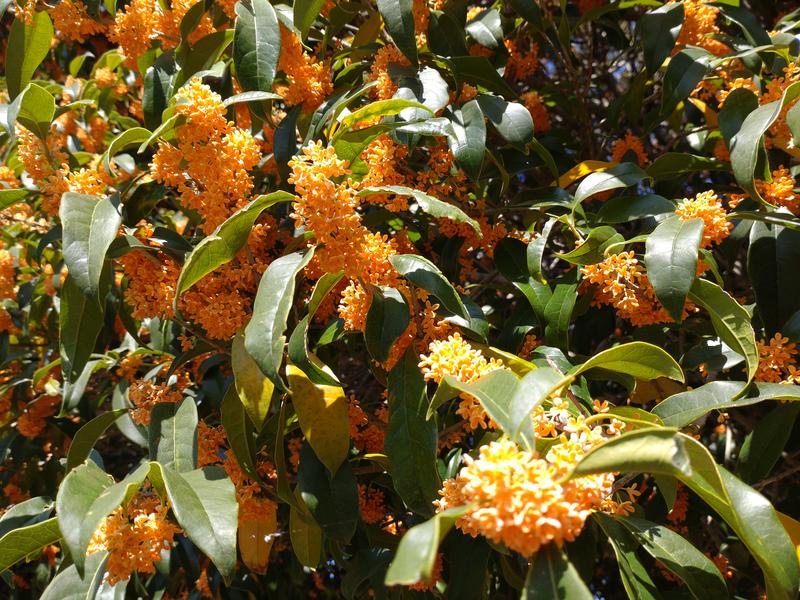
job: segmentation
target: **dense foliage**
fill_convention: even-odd
[[[1,0],[5,101],[0,120],[0,491],[0,568],[4,597],[23,598],[675,598],[796,598],[800,589],[800,430],[794,426],[800,409],[800,201],[795,180],[800,163],[800,9],[792,1],[739,0],[483,0],[470,5],[459,0],[295,1],[290,5],[257,0]]]

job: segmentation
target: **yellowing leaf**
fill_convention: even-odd
[[[268,378],[263,375],[257,364],[247,352],[244,345],[244,336],[240,333],[234,337],[232,348],[232,366],[234,373],[236,391],[251,420],[259,431],[263,424],[269,411],[274,385]]]
[[[274,540],[273,535],[277,530],[277,506],[271,502],[265,502],[264,505],[266,509],[254,519],[248,519],[240,522],[238,530],[238,541],[241,557],[246,566],[255,573],[262,574],[266,572],[271,548]]]
[[[322,535],[321,529],[314,519],[302,499],[299,488],[295,488],[295,494],[296,504],[291,507],[289,524],[292,547],[297,558],[304,566],[314,569],[318,566],[321,557]]]
[[[800,522],[785,514],[778,511],[776,511],[777,517],[787,532],[793,545],[795,546],[799,562],[800,560]]]
[[[595,172],[604,171],[618,164],[615,162],[611,162],[592,160],[586,160],[576,165],[568,171],[560,176],[557,182],[557,187],[565,188],[579,179],[591,173]]]
[[[686,100],[703,113],[705,119],[707,124],[710,128],[715,128],[717,125],[717,113],[704,102],[696,98],[690,97]]]
[[[346,396],[341,387],[314,384],[303,371],[294,365],[288,363],[286,371],[293,404],[299,419],[301,430],[321,462],[328,468],[331,473],[335,473],[348,454],[350,442],[349,433],[348,404]]]

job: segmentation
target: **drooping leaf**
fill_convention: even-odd
[[[644,14],[639,21],[637,29],[644,51],[645,63],[648,73],[655,73],[670,54],[674,47],[682,26],[684,18],[684,8],[681,3],[665,5]]]
[[[290,309],[294,298],[295,280],[297,273],[305,267],[313,256],[313,248],[303,252],[295,252],[277,259],[271,263],[263,275],[254,301],[252,318],[245,329],[245,350],[256,362],[264,375],[268,377],[279,390],[287,391],[286,385],[278,374],[283,361],[285,340],[284,334]]]
[[[3,572],[19,562],[29,557],[33,558],[42,550],[49,545],[59,542],[62,536],[58,524],[57,519],[54,517],[32,525],[15,529],[0,537],[0,572]]]
[[[220,419],[226,435],[227,440],[239,466],[255,481],[260,480],[255,463],[255,454],[256,454],[253,425],[236,391],[235,385],[228,387],[220,406]]]
[[[394,288],[383,286],[369,286],[372,296],[366,321],[364,336],[367,349],[374,360],[384,363],[389,357],[390,351],[393,345],[405,331],[410,321],[409,307],[401,293]]]
[[[257,430],[261,429],[266,419],[270,409],[274,388],[272,381],[263,374],[257,364],[247,351],[245,347],[245,338],[241,333],[237,333],[234,337],[231,350],[231,364],[234,374],[234,389],[240,401],[251,421]]]
[[[467,320],[469,316],[460,297],[447,279],[431,261],[421,256],[410,254],[398,254],[390,257],[390,262],[395,270],[415,285],[427,291],[440,300],[445,309]]]
[[[740,449],[736,472],[737,476],[747,483],[755,483],[768,476],[784,451],[793,429],[800,410],[800,403],[779,404],[763,417],[745,439]]]
[[[307,36],[310,29],[316,19],[320,14],[325,0],[295,0],[293,7],[293,21],[295,26],[300,33],[301,38],[304,40]]]
[[[479,105],[484,114],[507,142],[511,144],[525,144],[531,140],[534,133],[533,123],[529,110],[517,102],[509,102],[500,97],[488,94],[480,94],[477,99]]]
[[[452,110],[450,114],[453,136],[448,139],[452,153],[457,163],[472,180],[477,180],[480,174],[486,148],[486,129],[483,113],[477,100],[471,100],[458,109]]]
[[[297,413],[301,429],[306,439],[313,449],[316,456],[331,473],[336,473],[349,452],[350,442],[347,396],[341,387],[314,384],[305,373],[292,364],[288,364],[286,370],[293,405]]]
[[[128,412],[127,409],[116,409],[99,415],[92,419],[79,429],[73,438],[68,451],[66,470],[68,472],[82,463],[87,459],[94,445],[110,426],[115,423],[117,419]]]
[[[292,548],[297,558],[303,565],[313,569],[317,568],[321,559],[322,543],[322,531],[315,521],[302,500],[299,488],[295,488],[295,495],[297,500],[296,505],[292,505],[290,510],[289,527]]]

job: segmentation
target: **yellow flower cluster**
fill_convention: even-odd
[[[675,212],[681,220],[686,221],[694,219],[702,219],[704,226],[702,241],[702,246],[706,248],[725,239],[734,227],[727,219],[727,214],[721,202],[712,189],[698,194],[694,199],[684,199],[678,206]]]
[[[182,530],[167,519],[168,506],[162,504],[156,493],[140,491],[134,495],[126,507],[120,507],[105,518],[91,539],[88,548],[88,553],[108,552],[109,556],[106,566],[108,583],[112,585],[128,579],[134,572],[145,573],[155,573],[155,562],[160,560],[162,551],[169,550],[172,546],[174,536]]]
[[[584,266],[582,270],[584,277],[582,286],[585,290],[586,284],[593,284],[597,286],[592,302],[594,306],[607,305],[615,307],[619,316],[639,326],[673,321],[659,302],[647,275],[632,251],[608,255],[601,263]]]
[[[798,352],[797,345],[777,332],[767,343],[761,341],[757,342],[759,357],[759,362],[755,377],[756,381],[776,383],[800,383],[800,371],[796,368],[797,362],[796,356]]]
[[[475,349],[456,332],[444,340],[435,340],[430,343],[428,354],[421,355],[419,366],[426,381],[433,381],[439,383],[447,374],[464,383],[472,383],[489,373],[495,370],[503,368],[502,362],[494,358],[487,360],[479,350]],[[467,394],[462,394],[456,413],[467,421],[467,428],[471,430],[495,426],[477,399]]]
[[[553,543],[560,547],[566,542],[574,540],[581,531],[587,518],[611,492],[614,476],[609,473],[562,481],[591,446],[605,439],[599,427],[591,428],[584,424],[579,430],[551,448],[546,457],[520,449],[509,439],[503,438],[481,447],[478,459],[464,455],[465,465],[454,479],[446,480],[440,493],[441,499],[435,502],[438,511],[461,506],[473,506],[456,523],[457,528],[474,537],[481,534],[493,542],[502,544],[526,557],[532,556],[544,545]]]
[[[195,78],[177,93],[176,113],[187,120],[177,131],[178,147],[161,141],[150,168],[155,180],[178,189],[181,204],[197,212],[204,220],[202,226],[204,233],[209,234],[237,209],[244,205],[253,187],[253,179],[248,173],[258,162],[261,156],[259,146],[248,131],[242,130],[226,120],[226,110],[219,95]]]
[[[48,10],[60,39],[78,42],[82,42],[88,37],[105,32],[106,27],[101,23],[91,18],[88,14],[85,4],[81,1],[73,2],[73,0],[63,0]]]
[[[305,52],[300,41],[294,32],[290,31],[285,27],[281,25],[281,50],[277,69],[286,73],[289,82],[288,86],[277,85],[276,90],[283,98],[286,105],[291,106],[302,104],[304,112],[311,112],[317,109],[333,89],[331,66],[326,61],[320,62]]]

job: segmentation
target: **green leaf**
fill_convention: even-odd
[[[691,46],[685,48],[670,59],[663,81],[663,89],[661,114],[665,115],[671,113],[679,103],[690,95],[697,85],[705,76],[708,71],[710,63],[713,57],[706,50]]]
[[[302,500],[299,488],[295,489],[295,494],[297,502],[290,507],[289,528],[292,549],[302,565],[312,569],[316,569],[321,559],[322,551],[322,531],[315,521]]]
[[[28,195],[29,191],[25,189],[0,189],[0,210],[4,210],[9,207],[23,200]]]
[[[63,370],[69,381],[75,381],[81,374],[93,350],[98,336],[103,327],[103,312],[97,298],[87,297],[71,275],[67,275],[62,286],[61,295],[61,309],[59,317],[59,344]]]
[[[454,69],[454,74],[461,79],[471,84],[479,86],[491,91],[499,94],[506,98],[516,98],[517,94],[497,71],[493,64],[486,57],[480,56],[453,56],[449,60]]]
[[[238,80],[244,90],[271,92],[281,48],[281,34],[277,15],[271,4],[266,0],[252,0],[250,4],[238,3],[235,8],[236,14],[233,53],[233,58]]]
[[[128,581],[122,581],[111,587],[104,578],[107,564],[108,553],[98,552],[87,557],[85,572],[82,576],[74,564],[68,566],[58,572],[43,592],[39,600],[105,600],[123,598]]]
[[[534,129],[530,111],[518,102],[509,102],[500,97],[488,94],[480,94],[477,99],[480,108],[502,137],[510,144],[524,145],[532,140]],[[496,11],[487,11],[496,14]]]
[[[260,481],[255,464],[255,458],[256,452],[253,425],[245,410],[234,386],[229,386],[220,405],[220,419],[230,446],[238,463],[244,472],[255,481]]]
[[[186,397],[178,403],[160,403],[153,407],[151,413],[149,431],[149,450],[151,459],[156,460],[164,466],[183,472],[195,469],[197,461],[197,430],[198,420],[197,409],[194,399],[190,397]]]
[[[624,223],[634,220],[653,217],[661,214],[674,213],[676,206],[674,202],[656,194],[648,194],[641,196],[634,197],[626,196],[620,196],[612,198],[605,202],[598,212],[597,217],[600,222],[607,223]]]
[[[216,228],[212,234],[204,238],[192,251],[184,263],[176,288],[176,298],[178,297],[204,277],[218,268],[234,259],[237,253],[245,244],[256,221],[265,210],[278,203],[291,201],[296,197],[286,192],[280,191],[265,195],[259,196],[237,211]]]
[[[465,30],[479,45],[492,49],[497,49],[502,44],[503,34],[500,13],[496,10],[490,9],[488,10],[483,10],[466,24]]]
[[[15,121],[33,133],[42,140],[45,140],[50,130],[51,123],[55,117],[56,108],[54,96],[38,84],[29,84],[22,93],[8,109],[9,118],[13,116]],[[14,126],[12,121],[9,126]]]
[[[457,520],[467,512],[467,506],[448,509],[438,513],[432,518],[409,529],[401,539],[395,556],[386,574],[385,582],[386,586],[399,585],[411,585],[420,581],[430,582],[434,567],[439,546],[446,535],[452,528]]]
[[[288,360],[305,373],[313,383],[327,385],[339,385],[339,381],[329,370],[325,370],[318,358],[308,351],[308,332],[309,324],[320,304],[325,298],[343,278],[343,272],[336,273],[326,273],[315,284],[308,306],[308,313],[297,325],[289,338],[288,347]]]
[[[692,286],[689,293],[689,300],[703,307],[709,313],[713,327],[720,339],[733,350],[744,357],[747,366],[748,382],[753,379],[759,361],[754,330],[747,310],[743,307],[718,285],[703,279],[697,279]]]
[[[590,600],[594,597],[583,581],[575,568],[565,555],[563,551],[552,544],[546,544],[534,557],[526,578],[524,588],[521,596],[521,600],[560,600],[564,599],[577,600]]]
[[[172,52],[167,52],[158,57],[150,67],[146,70],[144,78],[142,104],[145,126],[151,130],[158,128],[161,123],[163,111],[167,108],[167,104],[172,95],[174,79],[177,68]]]
[[[716,381],[704,385],[696,389],[672,395],[655,406],[652,412],[660,417],[666,426],[683,427],[713,410],[724,410],[751,405],[770,400],[783,400],[800,401],[800,386],[780,384],[758,383],[748,387],[741,382],[729,381]]]
[[[636,552],[637,544],[631,533],[617,521],[599,511],[592,515],[613,547],[617,561],[622,582],[628,597],[638,600],[661,600],[660,595],[646,568],[639,559]]]
[[[301,447],[298,474],[298,485],[302,499],[325,534],[332,539],[344,543],[349,542],[355,532],[359,518],[357,482],[349,462],[345,460],[333,476],[315,454],[310,444],[305,444]]]
[[[540,235],[528,244],[526,252],[526,259],[528,270],[531,276],[542,283],[547,283],[542,273],[542,260],[547,245],[547,241],[555,223],[555,219],[550,219],[544,226]]]
[[[595,368],[627,374],[638,379],[647,380],[653,380],[664,376],[683,383],[684,379],[683,371],[673,357],[660,347],[644,342],[631,342],[618,345],[600,352],[578,367],[574,372],[575,376]]]
[[[86,295],[100,300],[99,295],[100,280],[108,248],[117,235],[122,219],[118,209],[109,197],[101,197],[68,192],[63,194],[59,210],[63,229],[63,255],[73,283]]]
[[[169,499],[171,508],[185,535],[213,562],[226,582],[230,581],[236,566],[236,548],[238,513],[238,507],[234,485],[223,470],[217,467],[206,467],[197,470],[181,473],[157,463],[152,463],[151,477],[160,477]]]
[[[730,144],[731,163],[737,184],[741,187],[753,198],[763,204],[764,200],[754,182],[757,163],[764,147],[763,136],[768,129],[778,118],[786,105],[795,100],[800,94],[800,82],[796,82],[786,88],[781,99],[758,107],[747,115],[739,130],[733,137]]]
[[[383,18],[385,26],[394,43],[413,64],[417,64],[417,53],[416,34],[412,6],[412,0],[377,0],[377,7]]]
[[[668,4],[646,13],[641,17],[637,25],[637,31],[643,46],[646,69],[651,74],[655,73],[672,51],[683,24],[684,12],[682,3]]]
[[[573,283],[557,283],[554,290],[545,307],[544,314],[546,323],[545,332],[545,338],[548,344],[564,349],[568,347],[569,326],[577,297],[577,285]]]
[[[682,536],[667,527],[636,517],[617,517],[616,520],[626,527],[640,545],[652,556],[673,573],[682,579],[694,597],[700,600],[722,600],[729,597],[727,587],[719,570],[714,563]]]
[[[575,202],[579,203],[596,194],[610,190],[634,186],[650,176],[634,163],[625,162],[605,170],[591,173],[580,183],[575,193]]]
[[[680,176],[703,171],[724,171],[729,169],[728,164],[714,159],[681,152],[669,152],[659,155],[645,170],[652,179],[657,182],[676,178]]]
[[[54,503],[51,499],[39,496],[15,504],[7,509],[0,518],[0,537],[20,527],[31,525],[44,521],[51,515],[54,507]]]
[[[441,271],[429,260],[421,256],[410,254],[397,254],[389,258],[391,264],[398,273],[415,285],[425,290],[437,298],[445,309],[464,319],[468,319],[469,315],[459,295]]]
[[[245,350],[256,362],[264,375],[268,377],[279,390],[288,391],[279,373],[283,361],[285,340],[284,334],[289,313],[294,299],[295,281],[296,275],[306,266],[313,256],[313,248],[305,251],[294,252],[277,259],[270,264],[261,279],[254,302],[252,318],[245,329]]]
[[[472,227],[480,237],[483,235],[479,224],[458,207],[438,199],[421,191],[404,186],[391,185],[391,186],[368,187],[361,190],[358,195],[363,196],[373,194],[394,194],[400,196],[411,196],[416,200],[417,204],[422,211],[435,218],[446,218],[456,222],[466,223]]]
[[[324,0],[295,0],[293,7],[293,22],[300,34],[301,39],[305,40],[311,27],[316,19],[321,13],[322,8],[324,4]]]
[[[441,486],[441,481],[436,467],[437,447],[437,428],[435,420],[427,420],[426,415],[428,402],[425,382],[418,367],[419,357],[411,347],[388,374],[389,408],[389,419],[385,442],[385,450],[390,462],[389,470],[395,489],[408,507],[419,514],[431,517],[434,501]]]
[[[675,321],[681,322],[686,297],[696,277],[698,254],[705,223],[700,219],[685,221],[675,216],[667,219],[658,225],[651,235],[647,236],[645,259],[648,277],[653,285],[656,296]]]
[[[0,537],[0,572],[5,571],[17,563],[29,557],[33,558],[48,545],[56,543],[61,539],[61,532],[59,528],[57,519],[55,517],[35,524],[15,529]]]
[[[350,442],[347,396],[340,386],[317,385],[310,380],[305,373],[292,364],[288,364],[286,370],[293,405],[297,414],[302,432],[318,458],[331,473],[336,473],[349,452]]]
[[[126,130],[117,135],[110,143],[106,151],[103,155],[103,162],[105,169],[109,172],[113,173],[113,169],[111,159],[118,153],[134,145],[138,146],[150,137],[151,131],[142,127],[135,127]]]
[[[342,118],[338,128],[332,138],[330,143],[334,143],[339,139],[355,125],[362,122],[372,120],[381,117],[397,115],[405,109],[412,108],[424,111],[428,114],[432,115],[432,111],[424,105],[414,100],[396,98],[372,102],[358,109]]]
[[[429,418],[439,406],[463,393],[470,395],[478,399],[486,412],[510,438],[530,450],[534,445],[534,434],[530,413],[556,389],[559,383],[566,383],[562,375],[550,367],[542,367],[531,371],[521,379],[508,370],[502,369],[491,372],[472,383],[464,383],[449,375],[441,381],[428,409]]]
[[[448,137],[450,148],[457,163],[471,179],[477,180],[480,174],[486,147],[486,129],[483,113],[477,100],[471,100],[463,105],[460,109],[454,109],[449,112],[454,136]]]
[[[737,466],[737,476],[748,483],[754,483],[767,477],[781,456],[790,437],[800,410],[800,403],[777,405],[759,421],[745,439],[740,450]]]
[[[99,415],[94,418],[81,427],[74,436],[69,448],[67,456],[67,460],[66,471],[69,472],[87,459],[92,449],[98,440],[113,423],[120,417],[128,412],[127,409],[116,409]]]
[[[35,12],[32,25],[27,25],[19,18],[14,19],[8,38],[8,44],[5,55],[5,74],[7,91],[10,99],[14,100],[23,88],[28,84],[39,65],[49,53],[54,32],[52,21],[46,11]]]
[[[367,316],[364,337],[367,349],[373,359],[379,362],[385,362],[389,357],[391,348],[405,331],[410,321],[409,307],[401,293],[394,288],[383,286],[369,286],[372,297]]]
[[[603,261],[605,249],[609,246],[624,241],[624,237],[616,231],[613,227],[607,226],[601,226],[591,230],[584,242],[574,249],[566,253],[555,253],[555,255],[564,260],[573,264],[582,265],[594,264]]]
[[[264,375],[257,364],[246,350],[244,337],[241,333],[237,333],[233,340],[231,352],[231,364],[234,375],[234,390],[240,402],[256,429],[260,431],[269,413],[273,392],[275,387],[271,380]]]
[[[80,572],[82,572],[88,543],[97,525],[92,517],[91,508],[100,495],[114,484],[113,478],[96,465],[93,461],[89,460],[68,473],[59,487],[56,499],[56,508],[59,527],[65,543]],[[94,524],[91,531],[86,530]]]
[[[233,95],[222,101],[223,106],[228,107],[238,103],[255,102],[270,100],[280,100],[283,98],[279,95],[274,93],[261,91],[249,91]]]

